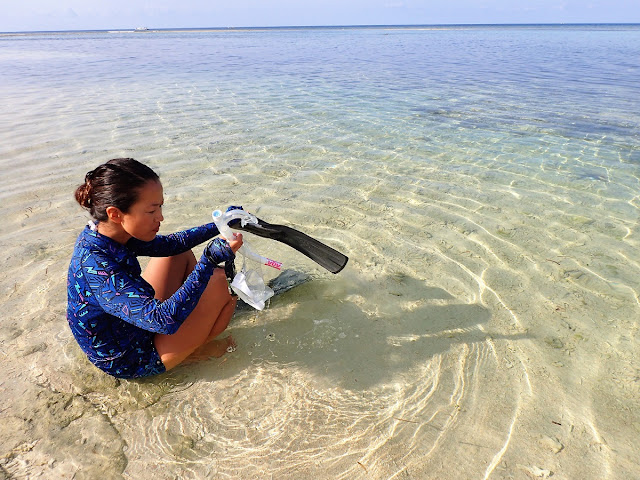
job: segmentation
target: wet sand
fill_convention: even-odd
[[[85,218],[68,196],[73,183],[71,174],[56,180],[56,189],[35,185],[26,193],[4,195],[2,241],[5,273],[0,284],[5,297],[1,334],[2,474],[7,478],[96,478],[137,478],[148,474],[158,478],[297,478],[312,475],[322,478],[532,478],[632,478],[637,472],[635,445],[638,437],[637,294],[632,282],[637,272],[637,235],[628,222],[602,217],[593,209],[589,217],[578,214],[567,200],[551,219],[538,191],[510,186],[483,195],[485,201],[442,194],[432,188],[426,196],[416,184],[402,201],[380,184],[373,187],[384,202],[363,190],[326,183],[308,183],[319,199],[331,192],[350,196],[349,207],[314,210],[289,203],[287,218],[263,205],[258,212],[265,219],[292,224],[346,252],[352,259],[341,275],[333,276],[284,246],[253,238],[254,247],[312,277],[310,281],[274,298],[266,311],[240,310],[229,328],[240,347],[231,355],[180,368],[159,377],[135,381],[114,380],[91,367],[74,342],[65,321],[66,268],[74,239]],[[172,165],[163,165],[168,207],[163,233],[208,220],[206,209],[177,201],[191,189],[199,189],[198,181],[172,173]],[[268,187],[280,198],[303,196],[299,185],[275,179]],[[252,193],[249,182],[232,183],[245,198],[270,196],[266,188]],[[223,175],[200,181],[217,183],[222,191],[227,180]],[[373,176],[359,182],[376,184]]]

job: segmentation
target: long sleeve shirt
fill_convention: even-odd
[[[138,256],[166,257],[180,254],[213,237],[219,233],[214,223],[165,236],[158,235],[148,243],[133,238],[123,245],[87,227],[81,233],[76,242],[68,273],[68,298],[67,319],[73,334],[81,348],[92,363],[108,373],[120,377],[136,377],[160,373],[165,370],[154,347],[153,338],[156,333],[173,334],[194,309],[207,285],[215,266],[204,256],[197,264],[182,286],[169,298],[163,301],[157,300],[152,286],[142,278]]]

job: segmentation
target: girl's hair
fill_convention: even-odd
[[[108,218],[106,211],[107,207],[114,206],[126,214],[130,207],[137,201],[140,188],[149,181],[159,181],[158,175],[149,167],[131,158],[119,158],[110,160],[87,173],[85,177],[85,183],[76,188],[75,197],[78,203],[87,210],[95,220],[107,222]]]

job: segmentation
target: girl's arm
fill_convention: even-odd
[[[184,252],[214,237],[220,233],[214,223],[210,223],[204,225],[168,235],[157,235],[154,240],[147,242],[132,238],[128,241],[126,245],[135,255],[140,256],[163,257],[176,255]]]
[[[141,277],[135,277],[123,270],[111,266],[107,269],[96,269],[94,265],[109,265],[109,259],[93,258],[89,265],[83,263],[83,272],[91,288],[95,300],[105,312],[145,330],[158,333],[171,334],[175,333],[183,322],[194,309],[206,287],[214,269],[214,263],[203,255],[182,286],[168,299],[161,301],[154,298],[154,289]]]

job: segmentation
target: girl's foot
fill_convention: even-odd
[[[224,338],[211,340],[211,341],[201,346],[190,355],[187,360],[189,363],[208,359],[212,357],[218,358],[222,357],[225,353],[236,351],[237,345],[231,335]]]

